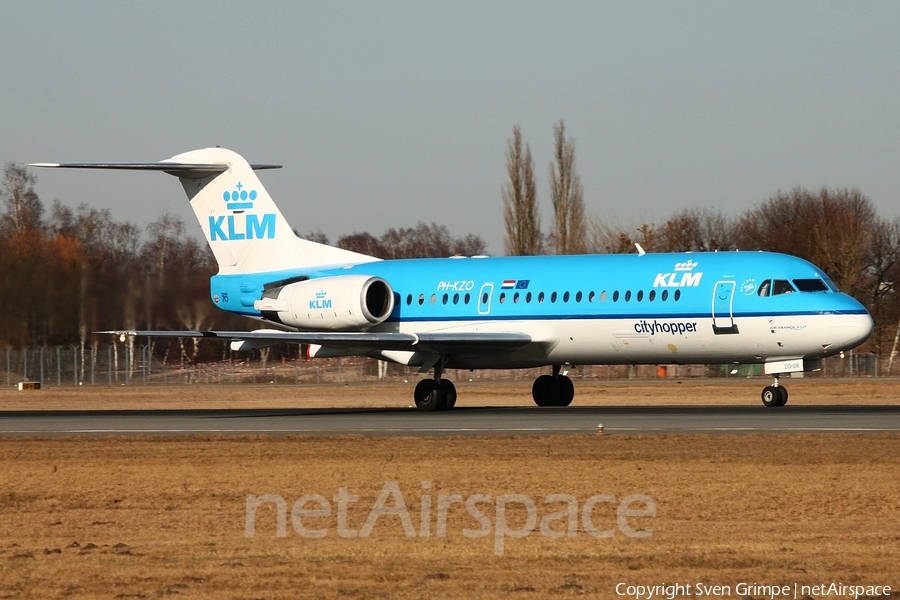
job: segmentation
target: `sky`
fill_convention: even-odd
[[[534,157],[545,231],[551,218],[548,182],[553,126],[562,118],[573,141],[588,215],[625,227],[663,221],[677,209],[715,206],[731,217],[783,190],[802,187],[860,188],[885,218],[900,217],[900,2],[646,2],[464,2],[313,2],[279,1],[29,2],[11,0],[0,5],[0,162],[156,161],[193,149],[220,145],[242,154],[248,161],[283,164],[283,170],[260,172],[260,178],[293,227],[302,233],[321,229],[333,243],[341,235],[365,230],[377,236],[387,229],[434,221],[446,225],[453,235],[479,234],[492,254],[503,254],[502,188],[506,180],[504,153],[517,124]],[[36,190],[48,207],[54,198],[71,207],[85,202],[142,226],[169,211],[196,225],[177,179],[158,173],[40,170]]]

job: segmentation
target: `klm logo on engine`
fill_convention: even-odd
[[[309,309],[315,310],[328,309],[332,308],[332,300],[326,298],[327,295],[325,291],[320,291],[316,293],[316,300],[309,300]]]
[[[658,273],[654,281],[653,287],[692,287],[699,286],[703,273],[701,272],[693,272],[694,268],[700,264],[689,259],[685,262],[676,263],[672,272],[662,273]]]
[[[228,241],[262,239],[274,239],[276,214],[265,214],[261,215],[243,212],[253,209],[254,203],[258,196],[257,190],[245,190],[243,184],[239,182],[232,191],[224,191],[223,196],[227,209],[233,213],[226,216],[209,216],[209,233],[211,241]]]

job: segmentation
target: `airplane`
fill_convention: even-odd
[[[574,365],[703,364],[761,364],[774,381],[760,393],[765,407],[784,406],[789,394],[778,378],[786,374],[819,370],[821,359],[859,346],[871,335],[874,321],[860,302],[841,292],[821,269],[803,259],[783,254],[754,251],[647,253],[638,245],[636,254],[511,257],[462,257],[385,260],[302,239],[296,235],[258,179],[255,171],[281,167],[273,164],[250,164],[236,152],[216,147],[187,152],[157,163],[33,163],[35,167],[158,170],[179,178],[220,269],[210,280],[210,299],[220,309],[261,322],[265,327],[252,331],[107,331],[122,336],[213,338],[229,341],[235,351],[263,348],[281,343],[309,344],[309,357],[365,356],[419,368],[420,373],[433,373],[415,385],[414,402],[419,411],[451,410],[458,398],[454,384],[443,376],[446,369],[509,369],[550,367],[532,383],[532,397],[537,406],[568,406],[574,398],[574,386],[567,374]]]

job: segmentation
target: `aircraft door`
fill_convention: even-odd
[[[736,287],[736,281],[720,281],[716,283],[712,300],[712,306],[713,328],[715,334],[737,334],[738,330],[733,318],[733,304],[734,294]]]
[[[481,288],[478,298],[478,314],[486,315],[490,313],[491,299],[494,285],[491,283],[485,283]]]

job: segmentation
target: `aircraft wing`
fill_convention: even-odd
[[[159,331],[117,330],[97,332],[103,334],[113,334],[123,338],[129,336],[168,338],[185,338],[218,339],[225,341],[266,341],[311,344],[340,348],[363,348],[371,350],[393,350],[443,354],[466,352],[484,353],[524,346],[533,341],[531,336],[523,333],[505,332],[435,332],[413,333],[389,332],[328,332],[234,331]]]

